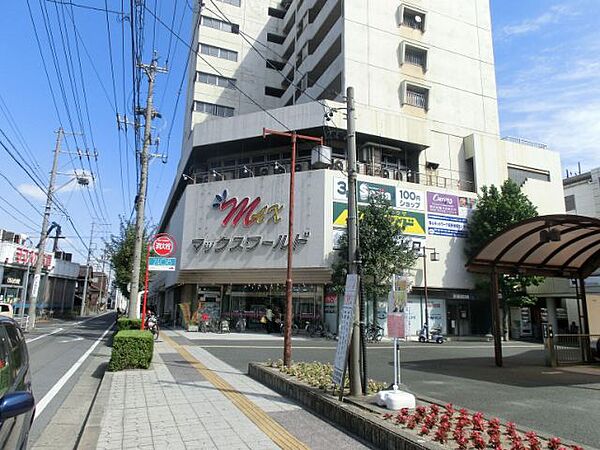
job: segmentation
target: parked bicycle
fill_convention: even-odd
[[[382,340],[383,336],[383,328],[380,326],[373,323],[367,325],[366,331],[366,335],[367,341],[371,343],[375,342],[379,342]]]
[[[324,327],[322,323],[316,323],[316,324],[310,321],[306,321],[304,328],[305,332],[311,337],[317,336],[324,337],[325,335],[325,331]]]

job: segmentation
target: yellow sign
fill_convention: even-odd
[[[426,235],[425,226],[425,214],[413,211],[395,210],[394,219],[400,222],[403,228],[404,234],[424,236]],[[348,213],[347,204],[344,203],[334,202],[333,207],[333,225],[337,227],[346,227],[347,225]]]

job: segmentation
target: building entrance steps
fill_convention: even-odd
[[[99,449],[122,449],[137,448],[160,449],[328,449],[332,447],[360,449],[368,447],[237,370],[199,347],[178,344],[181,340],[176,332],[164,331],[156,344],[153,362],[150,369],[145,371],[126,371],[107,374],[105,381],[111,385],[101,390],[104,394],[104,410],[97,443]]]

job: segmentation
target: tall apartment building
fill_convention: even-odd
[[[501,183],[509,177],[517,181],[542,214],[565,211],[554,199],[563,197],[559,156],[544,145],[500,136],[489,2],[484,0],[419,0],[392,2],[373,0],[206,0],[194,21],[193,44],[198,50],[190,59],[183,146],[178,170],[159,227],[179,240],[177,271],[155,279],[155,297],[164,311],[174,311],[181,302],[225,316],[258,319],[265,308],[282,309],[286,257],[290,140],[263,135],[263,127],[300,132],[322,138],[331,151],[329,165],[312,159],[313,145],[300,141],[298,149],[294,248],[295,320],[324,319],[331,329],[336,326],[338,299],[328,289],[336,239],[345,227],[346,202],[345,90],[350,86],[355,87],[359,173],[359,202],[367,202],[371,191],[384,192],[406,222],[406,235],[437,250],[440,262],[429,262],[429,319],[449,334],[487,333],[489,329],[487,302],[477,299],[472,278],[464,269],[465,223],[481,186]],[[413,333],[423,323],[423,258],[413,271],[414,287],[408,301],[409,328]],[[370,303],[370,316],[383,322],[387,313],[385,298]]]

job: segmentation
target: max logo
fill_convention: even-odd
[[[222,226],[225,227],[231,223],[235,228],[241,220],[244,226],[249,227],[255,223],[259,224],[271,221],[278,224],[281,220],[280,213],[284,206],[283,204],[264,205],[259,208],[261,202],[261,198],[257,197],[252,200],[248,197],[245,197],[240,200],[236,197],[228,198],[228,191],[224,190],[222,194],[217,194],[213,202],[212,207],[221,211],[225,211],[229,210],[222,222]]]

